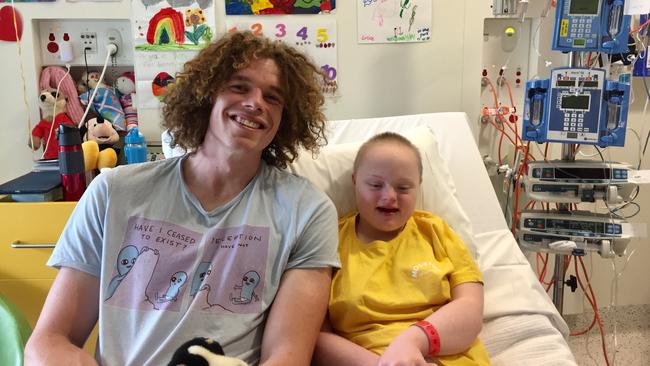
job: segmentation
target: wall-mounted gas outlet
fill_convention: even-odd
[[[35,43],[35,47],[40,47],[40,52],[42,65],[64,65],[68,63],[72,66],[82,66],[86,64],[93,66],[101,66],[107,61],[107,46],[114,43],[118,49],[112,56],[110,63],[119,66],[133,66],[134,52],[131,31],[131,24],[129,20],[113,19],[43,19],[34,21],[37,27],[40,42]],[[68,35],[70,44],[66,45],[65,62],[61,49],[66,37]]]
[[[80,40],[82,48],[81,52],[85,51],[88,54],[97,54],[97,32],[80,32]]]

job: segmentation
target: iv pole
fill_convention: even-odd
[[[561,315],[563,312],[563,301],[565,278],[565,271],[566,263],[564,254],[556,254],[555,258],[554,275],[555,278],[554,283],[552,300],[558,311]],[[575,159],[573,152],[575,144],[562,144],[561,157],[563,161],[574,161]],[[569,52],[569,67],[574,67],[579,64],[579,60],[580,54],[577,52]],[[570,206],[566,203],[559,203],[559,211],[570,211]]]

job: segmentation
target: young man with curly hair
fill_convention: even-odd
[[[93,181],[75,209],[48,263],[60,269],[26,350],[27,364],[165,365],[177,347],[195,337],[210,337],[220,342],[227,355],[243,359],[252,365],[308,365],[326,308],[332,267],[338,267],[336,210],[330,200],[307,181],[280,170],[295,158],[300,148],[316,152],[325,136],[320,70],[292,47],[244,32],[229,34],[208,46],[184,66],[164,100],[163,124],[174,136],[173,142],[191,153],[160,162],[123,166],[102,174]],[[99,336],[95,360],[80,350],[95,322],[99,321]]]

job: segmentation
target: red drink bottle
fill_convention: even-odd
[[[85,173],[83,153],[81,145],[81,139],[79,131],[77,127],[61,124],[58,129],[57,136],[59,147],[58,157],[59,163],[59,169],[61,174],[64,197],[64,201],[78,201],[81,197],[86,187]]]

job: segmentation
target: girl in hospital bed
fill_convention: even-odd
[[[316,347],[314,359],[316,365],[358,365],[379,366],[402,365],[490,365],[488,355],[482,343],[477,337],[482,325],[483,301],[482,277],[476,264],[462,241],[441,218],[427,212],[415,210],[415,204],[422,178],[422,163],[418,149],[400,134],[384,133],[372,138],[361,147],[356,158],[352,177],[356,195],[357,212],[341,219],[339,223],[339,253],[342,267],[333,278],[329,307],[329,321],[325,322]]]

